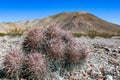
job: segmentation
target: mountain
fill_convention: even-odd
[[[12,22],[4,23],[0,23],[0,33],[2,33],[6,32],[6,28],[18,27],[22,28],[31,27],[46,27],[51,24],[55,24],[59,26],[57,27],[61,27],[63,29],[74,32],[86,33],[87,32],[90,30],[95,30],[99,32],[115,33],[119,31],[120,31],[120,25],[114,24],[101,19],[97,17],[92,14],[85,12],[63,12],[65,13],[60,13],[52,16],[46,17],[48,18],[33,20],[29,20],[18,22],[10,23]]]

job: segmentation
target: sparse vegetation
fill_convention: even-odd
[[[117,34],[113,34],[106,32],[98,32],[94,30],[89,30],[87,35],[91,38],[100,37],[106,38],[110,38],[114,36],[119,36]]]
[[[116,34],[115,32],[115,34],[106,32],[99,32],[95,30],[90,30],[85,34],[79,33],[75,33],[74,31],[73,36],[76,37],[87,36],[93,39],[93,38],[97,37],[110,38],[114,36],[120,36],[119,30]]]
[[[8,34],[2,33],[0,33],[0,37],[7,35]]]
[[[16,27],[12,27],[7,29],[6,30],[7,34],[5,35],[14,36],[21,36],[30,29],[26,28]]]
[[[98,32],[94,30],[89,30],[87,34],[90,38],[94,38],[99,35],[99,32]]]
[[[86,36],[86,34],[82,33],[74,32],[72,33],[74,37],[77,37]]]
[[[118,30],[117,33],[118,36],[120,36],[120,30]]]

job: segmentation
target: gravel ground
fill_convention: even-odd
[[[80,38],[76,38],[81,44],[85,44],[89,46],[90,48],[90,53],[88,57],[87,62],[84,66],[81,67],[81,69],[74,69],[71,73],[67,73],[70,75],[66,75],[62,76],[57,75],[57,73],[58,72],[51,74],[55,76],[51,79],[49,80],[120,80],[120,37],[114,37],[109,39],[99,38],[100,37],[93,39],[91,39],[86,37],[82,37]],[[12,48],[16,48],[20,49],[22,41],[23,41],[23,37],[13,37],[15,38],[9,37],[0,37],[0,63],[1,64],[2,60],[2,56],[6,54],[7,54],[8,51]],[[0,69],[2,66],[0,65]]]

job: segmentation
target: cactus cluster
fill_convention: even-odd
[[[5,69],[5,74],[9,77],[11,77],[17,79],[20,77],[20,78],[24,78],[28,80],[44,80],[45,77],[48,72],[60,71],[62,69],[69,71],[74,69],[74,67],[75,67],[81,63],[81,60],[86,59],[88,53],[86,49],[86,47],[82,47],[79,42],[75,39],[74,38],[71,33],[66,31],[62,30],[55,25],[51,25],[43,31],[43,30],[36,28],[31,30],[26,37],[22,44],[22,47],[23,53],[17,52],[16,51],[12,52],[11,52],[5,56],[5,60],[4,64],[5,66],[4,71]],[[22,54],[24,53],[24,55]]]
[[[31,54],[27,54],[29,55],[25,56],[23,63],[23,65],[22,69],[23,67],[22,71],[23,69],[22,74],[23,74],[22,77],[27,79],[28,80],[44,80],[45,77],[48,71],[48,66],[47,61],[43,55],[38,53],[33,53]]]
[[[23,58],[23,53],[18,50],[14,50],[12,49],[9,53],[5,55],[5,60],[3,64],[4,65],[3,72],[4,72],[6,77],[8,78],[12,78],[17,79],[20,77],[22,64]]]
[[[22,46],[24,53],[26,53],[27,54],[36,52],[39,44],[40,44],[43,38],[43,34],[42,30],[38,28],[33,28],[35,29],[30,30],[23,43],[21,44],[24,46]]]
[[[29,49],[31,50],[29,51],[32,51],[37,50],[35,51],[41,53],[48,59],[51,70],[52,71],[56,71],[61,69],[62,68],[67,69],[65,70],[70,70],[74,69],[74,67],[78,64],[79,64],[81,59],[85,59],[87,56],[87,52],[84,50],[83,49],[77,40],[75,40],[71,33],[67,31],[62,30],[58,27],[55,25],[51,25],[42,32],[40,29],[37,29],[41,31],[39,31],[34,35],[39,35],[36,37],[41,37],[39,38],[38,38],[40,42],[30,41],[29,39],[33,37],[31,36],[29,36],[30,33],[34,33],[34,30],[31,30],[27,37],[26,38],[24,42],[24,43],[33,44],[37,43],[36,47],[35,48],[35,49],[32,48],[28,46],[28,48],[27,46],[25,50],[23,47],[24,50],[25,51]],[[24,47],[25,45],[22,46]]]

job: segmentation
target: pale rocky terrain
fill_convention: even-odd
[[[91,39],[87,37],[79,37],[81,38],[76,38],[81,44],[85,44],[89,46],[90,50],[89,55],[87,61],[87,63],[79,69],[74,69],[71,73],[65,74],[61,76],[58,74],[57,73],[57,72],[52,74],[52,78],[48,80],[120,80],[120,37],[115,37],[106,39],[97,37],[98,38],[92,39]],[[7,54],[8,50],[9,52],[11,48],[16,48],[20,49],[21,48],[21,44],[23,41],[24,37],[10,37],[4,36],[6,37],[0,37],[0,64],[1,64],[3,60],[2,61],[2,56],[6,54]],[[4,66],[0,65],[0,68]]]

